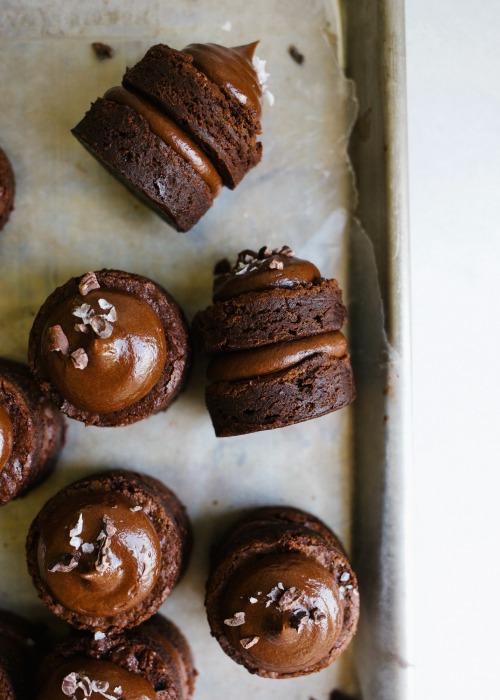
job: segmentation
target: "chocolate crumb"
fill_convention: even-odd
[[[98,59],[101,60],[112,58],[114,55],[114,49],[109,45],[104,43],[98,42],[93,42],[91,45]]]
[[[48,348],[50,352],[57,351],[61,352],[65,357],[69,352],[69,343],[68,339],[65,334],[60,325],[56,325],[48,328],[47,334],[48,342]]]
[[[290,55],[295,62],[300,65],[303,65],[305,59],[304,55],[293,45],[290,45],[288,51]]]
[[[79,291],[82,296],[86,296],[89,292],[100,288],[100,285],[94,272],[90,271],[83,275],[80,281],[79,286]]]
[[[74,367],[78,369],[82,369],[82,370],[86,368],[88,364],[88,357],[86,353],[82,348],[79,348],[72,353],[71,352],[71,357]]]
[[[244,638],[239,641],[244,649],[248,649],[258,643],[259,639],[259,637],[255,636],[251,638]]]
[[[224,624],[231,627],[234,627],[242,625],[245,623],[245,613],[243,612],[236,612],[233,617],[224,620]]]

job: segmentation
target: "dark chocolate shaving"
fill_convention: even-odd
[[[72,353],[71,352],[71,357],[74,367],[78,369],[82,369],[82,370],[86,368],[88,364],[88,357],[86,353],[83,348],[79,348]]]
[[[241,645],[244,649],[248,649],[257,644],[259,640],[259,636],[253,636],[255,637],[244,638],[240,640]]]
[[[233,617],[224,620],[224,624],[231,627],[234,627],[242,625],[245,623],[245,613],[243,612],[236,612]]]

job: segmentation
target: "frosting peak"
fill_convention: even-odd
[[[290,673],[307,671],[325,656],[334,645],[342,629],[343,617],[336,581],[327,569],[314,560],[302,554],[287,552],[267,555],[240,568],[228,582],[222,604],[225,632],[230,641],[261,668],[273,673]]]
[[[228,90],[239,102],[255,112],[260,116],[261,112],[261,101],[262,91],[257,74],[252,63],[252,58],[258,41],[250,44],[233,48],[228,48],[214,43],[200,44],[196,43],[186,46],[182,51],[193,56],[193,64],[200,71],[212,82],[220,87]]]
[[[161,548],[157,533],[147,516],[128,499],[121,495],[93,492],[89,493],[75,493],[55,512],[48,515],[41,524],[38,548],[38,560],[40,572],[55,599],[69,609],[77,613],[94,617],[107,617],[127,612],[141,603],[149,594],[156,584],[161,564]]]
[[[52,311],[44,328],[42,339],[42,353],[45,370],[61,395],[79,408],[94,413],[109,413],[128,407],[142,398],[151,390],[161,376],[166,360],[166,343],[164,329],[158,316],[151,306],[142,300],[126,292],[107,289],[81,290],[81,295],[69,298]]]

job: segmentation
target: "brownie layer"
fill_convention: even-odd
[[[213,204],[213,194],[207,184],[189,163],[152,132],[146,120],[130,107],[99,97],[72,132],[89,151],[133,192],[154,209],[180,232],[188,231]]]
[[[355,632],[359,613],[359,601],[356,577],[350,566],[340,542],[324,523],[308,513],[290,507],[266,507],[253,512],[235,524],[213,551],[211,572],[207,583],[205,604],[212,635],[216,637],[224,651],[236,662],[245,665],[248,670],[264,677],[281,678],[300,676],[320,670],[334,661],[347,646]],[[289,557],[295,561],[305,557],[305,567],[311,559],[315,568],[319,564],[333,580],[336,590],[336,597],[342,608],[342,624],[334,644],[326,648],[323,658],[312,665],[307,664],[300,670],[282,673],[262,668],[252,656],[244,652],[241,645],[232,643],[230,630],[235,626],[233,621],[225,619],[224,603],[230,587],[236,583],[240,572],[251,572],[253,567],[258,571],[262,560],[268,561],[270,556]],[[272,601],[264,606],[262,615],[268,617],[267,609],[273,603],[280,603],[279,598],[287,591],[278,585],[273,596],[265,596]],[[291,609],[283,604],[282,613]],[[309,650],[305,648],[304,653],[306,658]],[[258,591],[259,596],[267,592]]]
[[[74,483],[61,490],[46,503],[31,525],[26,545],[28,569],[38,594],[44,604],[57,616],[80,629],[116,633],[127,627],[135,626],[152,616],[162,604],[177,582],[186,565],[191,543],[191,530],[184,507],[167,487],[156,479],[127,471],[114,471],[92,476]],[[55,515],[65,502],[77,495],[94,494],[114,494],[129,500],[131,509],[141,510],[141,517],[146,516],[156,532],[161,548],[161,563],[156,582],[150,593],[132,609],[125,612],[96,615],[86,615],[67,608],[55,599],[46,581],[48,571],[40,569],[39,545],[43,534],[46,539]],[[75,524],[79,514],[75,513]]]
[[[125,291],[147,302],[157,314],[163,324],[167,349],[167,360],[159,380],[148,394],[127,408],[104,414],[90,413],[75,406],[59,393],[52,384],[44,369],[42,360],[41,343],[45,325],[53,310],[68,299],[79,294],[80,277],[73,278],[53,292],[42,306],[34,322],[30,335],[28,358],[30,367],[41,390],[53,400],[66,415],[89,424],[100,426],[120,426],[136,422],[152,414],[167,408],[183,388],[188,373],[190,352],[187,325],[182,311],[176,302],[161,286],[146,278],[130,273],[114,270],[101,270],[95,274],[105,296],[106,288]]]
[[[224,381],[211,384],[206,388],[206,404],[211,416],[215,432],[218,437],[226,437],[263,430],[277,428],[311,419],[342,408],[352,402],[355,394],[349,357],[332,358],[322,353],[318,353],[287,370],[246,380],[232,382]]]
[[[52,402],[42,394],[25,366],[8,360],[0,360],[0,402],[9,414],[13,429],[13,447],[9,458],[0,473],[0,506],[29,490],[49,475],[53,468],[59,452],[64,443],[65,427],[63,417]]]
[[[245,293],[222,302],[217,302],[195,316],[193,323],[193,329],[203,350],[208,353],[224,352],[234,350],[238,350],[310,336],[340,329],[346,318],[346,310],[342,302],[342,294],[336,280],[322,279],[319,284],[300,285],[290,288],[277,287],[263,291]]]
[[[260,161],[262,153],[261,143],[257,141],[257,136],[261,131],[260,122],[255,111],[247,108],[228,91],[212,82],[193,65],[193,59],[190,54],[174,50],[166,45],[160,44],[152,47],[134,67],[127,69],[123,81],[125,87],[142,95],[156,105],[179,124],[208,155],[227,186],[233,188],[238,184],[247,171]]]
[[[0,232],[7,222],[14,207],[15,189],[15,178],[11,164],[4,151],[0,147]]]
[[[180,631],[172,622],[158,615],[133,630],[96,641],[89,636],[79,635],[60,644],[46,657],[38,674],[37,683],[41,698],[49,683],[53,683],[54,675],[63,663],[71,668],[71,659],[76,659],[74,672],[78,673],[78,660],[87,658],[93,660],[111,663],[132,674],[140,676],[150,684],[157,700],[189,700],[194,690],[196,674],[189,645]],[[107,692],[114,698],[113,688],[109,688]],[[106,682],[104,675],[100,680]],[[116,697],[122,697],[119,692]]]

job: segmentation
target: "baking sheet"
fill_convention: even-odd
[[[345,148],[357,112],[353,84],[345,78],[340,63],[341,30],[336,3],[325,0],[202,2],[179,0],[172,2],[27,2],[2,2],[0,81],[0,143],[11,159],[17,176],[16,210],[0,238],[0,354],[24,361],[29,331],[35,312],[54,287],[87,270],[112,267],[147,275],[169,289],[190,318],[209,303],[213,262],[247,247],[290,245],[300,256],[315,261],[325,276],[334,276],[348,290],[348,246],[356,194]],[[0,605],[53,624],[35,594],[24,563],[24,540],[30,522],[45,500],[68,482],[101,468],[129,467],[159,477],[185,502],[195,527],[195,547],[188,573],[161,610],[181,626],[192,646],[199,674],[196,696],[199,700],[219,696],[221,690],[237,688],[241,696],[297,700],[328,698],[334,688],[357,692],[355,645],[336,664],[314,676],[283,681],[255,678],[225,656],[209,633],[202,603],[210,542],[246,508],[271,503],[295,505],[315,513],[332,527],[350,550],[353,488],[353,424],[351,408],[289,428],[229,439],[216,439],[203,402],[204,362],[198,361],[187,390],[167,412],[127,428],[101,429],[70,422],[67,442],[56,473],[41,488],[0,510]],[[89,156],[69,133],[91,103],[110,86],[119,83],[126,66],[135,63],[152,44],[162,41],[179,49],[193,41],[211,41],[235,46],[259,38],[258,56],[266,59],[275,106],[264,105],[263,128],[264,159],[233,192],[224,191],[212,209],[189,234],[178,235],[132,196]],[[363,245],[359,248],[363,289],[377,289],[375,270]],[[116,49],[114,59],[98,62],[89,45],[96,40],[108,41]],[[300,66],[287,53],[291,43],[306,56]]]

